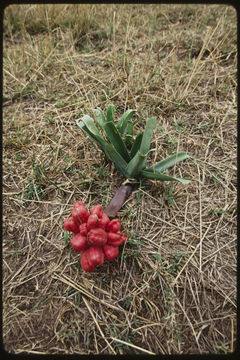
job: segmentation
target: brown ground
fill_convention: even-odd
[[[236,49],[236,13],[234,8],[221,5],[56,5],[18,5],[7,7],[4,16],[4,38],[3,183],[3,341],[5,350],[12,353],[57,354],[135,354],[228,353],[234,351],[236,335],[236,151],[237,145],[236,72],[237,68]],[[89,208],[96,203],[107,204],[123,179],[108,163],[103,155],[77,127],[74,120],[98,106],[105,111],[108,103],[114,103],[117,118],[128,108],[136,109],[140,128],[148,116],[157,116],[158,122],[154,134],[149,161],[157,161],[178,151],[185,151],[192,157],[171,169],[170,174],[197,179],[189,184],[147,181],[134,191],[118,215],[128,238],[117,260],[106,263],[94,273],[84,273],[79,265],[79,256],[68,244],[70,238],[63,228],[63,221],[69,214],[75,200],[83,200]]]

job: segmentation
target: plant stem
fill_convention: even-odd
[[[129,185],[121,185],[108,205],[105,209],[104,212],[105,213],[110,217],[115,217],[117,213],[121,208],[124,203],[127,199],[131,193],[133,189],[132,185],[128,184]]]

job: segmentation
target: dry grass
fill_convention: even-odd
[[[12,353],[100,354],[183,354],[229,353],[235,351],[236,329],[236,93],[236,13],[233,7],[218,5],[128,5],[19,5],[7,7],[4,16],[4,40],[3,205],[3,339],[5,350]],[[191,158],[172,170],[172,174],[202,180],[188,184],[146,182],[135,190],[118,215],[129,238],[116,262],[105,264],[94,273],[84,273],[79,266],[79,256],[67,245],[68,239],[63,230],[63,220],[68,216],[74,201],[81,199],[89,206],[98,203],[107,204],[123,179],[106,162],[103,156],[75,125],[76,118],[98,106],[105,110],[108,103],[114,103],[118,117],[128,108],[136,108],[140,124],[149,116],[157,116],[158,122],[153,139],[152,159],[157,161],[176,151],[187,151]]]

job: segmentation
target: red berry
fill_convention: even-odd
[[[122,233],[118,233],[110,232],[108,234],[108,239],[107,243],[108,245],[117,246],[121,245],[122,243],[126,241],[127,237],[126,234]]]
[[[81,221],[79,217],[78,212],[76,209],[73,209],[71,212],[72,217],[74,220],[75,224],[79,227],[79,226],[81,223]]]
[[[100,227],[104,229],[106,229],[108,224],[110,221],[109,216],[108,218],[107,214],[103,213],[101,218],[98,223],[98,227]]]
[[[87,250],[87,254],[88,258],[90,264],[94,266],[103,265],[104,261],[104,255],[102,247],[92,246]]]
[[[97,215],[96,214],[93,214],[89,215],[87,222],[87,226],[88,230],[92,229],[96,227],[97,227],[98,222],[99,220]]]
[[[92,228],[88,233],[88,238],[91,243],[97,246],[101,246],[107,243],[107,233],[101,228]]]
[[[88,245],[87,237],[82,235],[79,233],[78,232],[71,240],[71,244],[72,248],[78,252],[80,252],[86,249]]]
[[[108,260],[110,261],[117,257],[119,254],[119,248],[115,246],[109,245],[104,245],[103,248],[104,254],[107,259]]]
[[[118,219],[114,219],[112,220],[111,220],[107,226],[107,230],[110,232],[115,232],[115,233],[119,231],[121,226],[120,221]]]
[[[64,228],[68,231],[72,232],[76,234],[79,232],[79,229],[73,218],[74,217],[70,217],[64,220]]]
[[[84,270],[88,272],[93,272],[98,265],[103,265],[104,261],[104,253],[101,247],[92,246],[86,250],[82,253],[81,260],[81,265],[83,269]]]
[[[88,232],[87,225],[87,223],[84,223],[79,226],[79,231],[81,235],[85,235],[86,236]]]
[[[88,252],[86,252],[90,249],[88,249],[84,251],[81,256],[81,266],[84,271],[89,272],[93,272],[95,270],[95,266],[90,263],[89,260],[88,256]]]
[[[95,214],[99,217],[97,218],[101,218],[102,214],[102,206],[98,204],[98,205],[93,206],[90,210],[90,214]]]
[[[77,204],[74,207],[73,211],[72,209],[72,216],[75,216],[77,220],[78,218],[79,224],[87,222],[89,215],[88,211],[87,210],[84,205]]]
[[[78,201],[73,204],[73,208],[80,206],[84,206],[85,207],[84,203],[82,201]]]

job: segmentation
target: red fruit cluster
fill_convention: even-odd
[[[74,233],[75,234],[71,240],[71,246],[78,252],[82,252],[81,259],[81,265],[83,269],[88,272],[91,272],[95,270],[96,266],[104,264],[104,257],[108,260],[112,260],[118,256],[119,252],[119,245],[126,241],[127,237],[125,233],[119,233],[121,225],[119,219],[114,219],[110,221],[109,217],[104,213],[101,205],[96,205],[91,208],[89,213],[82,201],[74,202],[72,213],[71,211],[71,217],[64,220],[64,226],[66,230]]]

